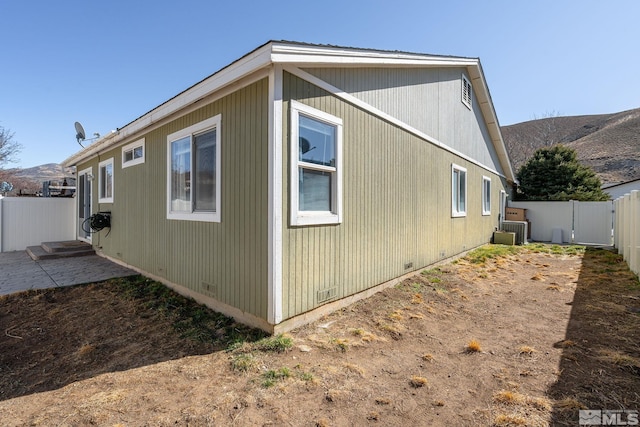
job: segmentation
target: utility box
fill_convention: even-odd
[[[493,235],[493,244],[515,245],[516,239],[516,232],[495,231]]]
[[[517,208],[507,207],[505,211],[505,220],[512,221],[526,221],[526,209],[521,208]]]

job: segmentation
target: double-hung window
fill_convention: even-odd
[[[467,169],[452,163],[452,217],[462,217],[466,216],[466,205],[467,183]]]
[[[491,215],[491,178],[483,175],[482,182],[482,215]]]
[[[341,222],[342,204],[342,119],[295,101],[291,101],[291,152],[291,225],[337,224]]]
[[[167,141],[167,218],[171,219],[216,222],[221,222],[220,206],[221,194],[221,146],[220,139],[221,115],[208,119],[169,135]]]
[[[98,180],[99,184],[99,203],[113,203],[114,178],[113,174],[114,170],[114,160],[115,159],[111,158],[100,162],[98,167],[99,175]]]

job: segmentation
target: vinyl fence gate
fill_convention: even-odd
[[[612,245],[612,238],[614,211],[613,202],[609,201],[599,202],[582,202],[574,201],[574,243],[585,243],[607,245]]]

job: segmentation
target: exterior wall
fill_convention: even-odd
[[[305,70],[363,101],[417,129],[490,168],[504,174],[496,152],[490,141],[489,133],[475,96],[472,96],[473,104],[473,113],[469,115],[469,110],[461,101],[461,77],[463,73],[470,80],[465,68],[439,68],[435,69],[417,68],[315,68]],[[484,139],[487,144],[478,144],[479,139]]]
[[[95,176],[93,191],[93,211],[112,211],[112,228],[93,235],[92,243],[106,255],[155,276],[216,300],[262,319],[267,318],[267,207],[268,183],[267,179],[268,157],[268,82],[265,78],[170,122],[141,136],[145,138],[145,163],[122,169],[121,145],[104,153],[88,162],[77,165],[78,171],[92,165]],[[167,181],[167,135],[211,117],[221,113],[222,186],[220,223],[173,220],[166,219]],[[114,156],[114,203],[98,204],[97,189],[97,163]]]
[[[318,291],[335,288],[335,299],[348,296],[490,241],[493,230],[498,224],[500,190],[507,190],[505,180],[483,169],[343,101],[299,78],[285,72],[283,84],[283,161],[284,175],[282,192],[284,196],[282,216],[287,219],[283,231],[283,318],[286,319],[323,305],[317,298]],[[337,225],[293,227],[288,223],[290,203],[287,195],[291,178],[289,171],[289,102],[291,98],[343,119],[343,222]],[[452,218],[451,163],[467,168],[467,217]],[[464,111],[438,116],[433,125],[455,128],[477,127],[477,117],[462,104],[458,92],[454,99]],[[459,129],[439,135],[448,135],[442,142],[452,147],[452,141],[447,139],[464,136],[466,146],[487,145],[481,131]],[[491,216],[482,216],[482,175],[492,178]],[[458,118],[465,113],[471,117],[463,120]]]

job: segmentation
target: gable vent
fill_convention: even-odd
[[[465,75],[462,75],[462,101],[470,110],[472,107],[472,89],[471,82],[467,79]]]

